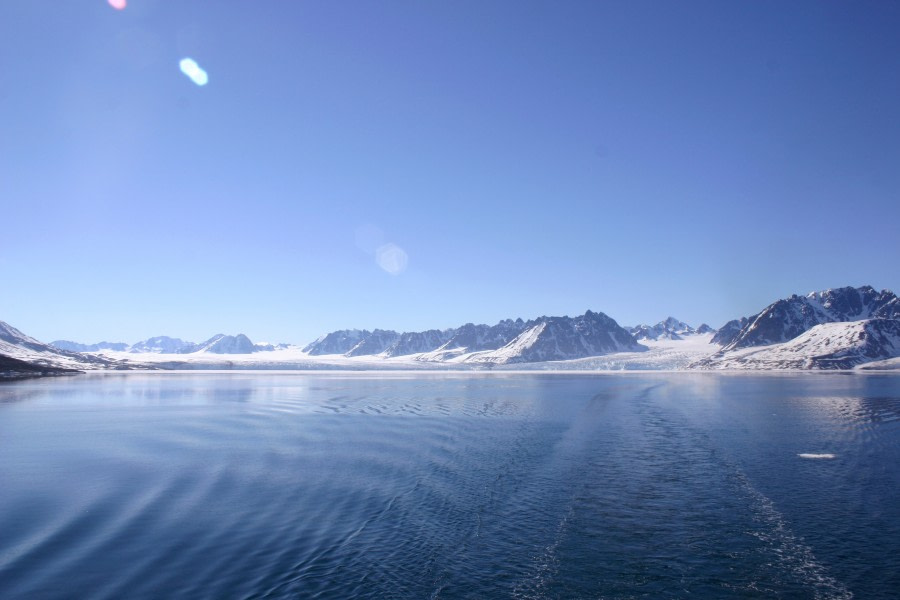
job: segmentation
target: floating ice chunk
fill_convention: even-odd
[[[832,459],[836,458],[836,454],[826,453],[801,453],[796,456],[805,459]]]
[[[199,86],[205,86],[208,82],[208,76],[205,70],[203,70],[192,58],[184,58],[179,62],[180,69],[184,74],[190,78],[193,82]]]

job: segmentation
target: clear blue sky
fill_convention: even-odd
[[[218,332],[247,334],[255,340],[306,342],[327,331],[348,327],[416,330],[517,317],[605,312],[623,324],[657,321],[668,315],[716,326],[791,293],[863,283],[900,292],[900,3],[883,1],[589,2],[300,2],[132,0],[119,12],[102,0],[10,1],[0,2],[0,318],[41,339],[135,341],[160,333],[198,341]],[[390,242],[407,253],[391,273],[379,266],[372,248]],[[209,74],[209,84],[197,87],[178,68],[190,56]]]

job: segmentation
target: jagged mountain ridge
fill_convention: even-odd
[[[342,354],[346,356],[380,356],[385,358],[418,354],[418,360],[439,362],[466,355],[465,361],[501,364],[512,362],[533,362],[579,358],[617,351],[641,351],[647,349],[636,343],[629,333],[605,314],[588,311],[579,317],[541,317],[528,321],[506,319],[493,326],[468,323],[456,329],[398,333],[390,330],[341,330],[325,335],[303,349],[310,355],[319,356],[348,347],[353,340],[357,342]]]
[[[751,319],[755,319],[757,315],[750,317],[743,317],[729,321],[717,330],[709,343],[722,346],[726,346],[733,342],[741,332],[744,327],[749,323]]]
[[[867,286],[838,288],[777,300],[755,315],[728,322],[716,332],[711,341],[721,347],[711,355],[689,349],[705,339],[693,335],[682,350],[681,341],[694,333],[711,332],[705,324],[696,329],[672,316],[653,326],[642,325],[625,330],[605,314],[588,311],[580,317],[541,317],[527,321],[507,319],[492,326],[468,323],[457,328],[400,333],[389,330],[344,330],[330,333],[301,349],[285,345],[255,344],[245,335],[218,335],[198,344],[161,336],[126,347],[131,352],[195,355],[191,363],[215,365],[216,361],[197,363],[203,355],[230,354],[248,355],[247,364],[256,364],[249,354],[284,349],[288,353],[260,359],[287,365],[322,355],[383,359],[404,358],[421,363],[481,364],[485,365],[569,360],[623,352],[631,354],[648,350],[634,338],[653,340],[650,353],[669,352],[695,354],[694,362],[683,365],[698,368],[774,368],[807,369],[850,368],[868,362],[893,360],[900,355],[900,345],[895,338],[900,320],[900,301],[892,292]],[[66,341],[74,347],[100,348],[87,354],[64,350],[38,341],[0,322],[0,355],[48,367],[77,368],[120,368],[125,365],[139,366],[118,349],[124,345],[105,342],[89,346]],[[152,364],[183,365],[180,359],[173,361],[134,357]],[[342,364],[329,357],[325,364]],[[359,363],[374,367],[377,363],[366,361]],[[638,360],[624,356],[622,360]]]
[[[348,330],[340,330],[329,333],[308,344],[303,347],[303,351],[313,356],[323,355],[344,354],[348,352],[358,344],[365,338],[371,335],[371,332],[366,330],[350,329]]]
[[[855,321],[822,323],[814,326],[800,335],[784,343],[759,346],[752,346],[716,354],[698,362],[692,367],[704,369],[755,369],[762,370],[785,369],[849,369],[862,364],[900,356],[900,320],[875,318]]]
[[[680,340],[689,335],[704,334],[715,331],[706,324],[702,324],[696,329],[684,322],[670,316],[655,325],[639,325],[628,329],[635,341],[668,339],[671,340]]]
[[[184,341],[179,338],[173,338],[166,336],[156,336],[133,344],[127,351],[133,353],[148,353],[171,354],[180,353],[183,349],[195,346],[193,343]]]
[[[502,320],[495,325],[491,326],[468,323],[454,330],[453,335],[438,351],[466,351],[470,352],[499,349],[509,343],[524,331],[528,325],[520,318],[515,320],[509,319]]]
[[[900,357],[900,301],[894,293],[888,290],[877,291],[869,285],[857,288],[845,287],[810,293],[805,296],[794,295],[774,302],[757,314],[728,322],[717,332],[712,341],[722,345],[720,350],[690,366],[703,369],[849,369],[864,363]]]
[[[346,356],[357,356],[376,355],[385,352],[400,339],[400,334],[391,330],[387,330],[375,329],[346,353]]]
[[[499,349],[475,354],[467,358],[465,362],[501,364],[570,360],[618,352],[636,352],[647,351],[646,347],[636,342],[629,332],[605,314],[587,311],[584,315],[573,317],[542,317],[524,323],[524,330],[515,338]]]
[[[189,354],[197,352],[207,352],[217,354],[245,354],[263,351],[269,351],[288,346],[284,344],[275,345],[269,344],[254,344],[245,334],[229,335],[220,333],[200,343],[188,342],[181,339],[164,336],[153,337],[133,344],[102,342],[95,344],[85,344],[62,340],[55,341],[51,345],[61,350],[90,353],[107,351],[137,354],[143,353],[164,354]]]
[[[84,344],[67,340],[57,340],[49,343],[50,345],[62,350],[73,352],[96,352],[102,350],[125,351],[129,348],[128,344],[119,342],[114,343],[105,341],[94,344]]]
[[[894,293],[888,290],[877,291],[869,285],[858,288],[848,287],[831,289],[802,296],[795,295],[774,302],[757,314],[740,320],[727,323],[712,340],[723,345],[723,352],[744,348],[785,342],[797,337],[817,325],[824,323],[858,321],[873,318],[900,319],[900,301]]]
[[[183,354],[197,352],[208,352],[218,354],[248,354],[259,350],[246,335],[240,334],[233,336],[222,334],[218,334],[195,346],[183,348],[178,353]]]
[[[446,344],[453,335],[454,330],[450,329],[446,330],[429,330],[422,332],[407,332],[400,335],[396,341],[385,352],[385,356],[400,356],[423,353],[431,351]]]

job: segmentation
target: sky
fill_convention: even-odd
[[[300,2],[127,0],[8,0],[0,6],[0,319],[41,340],[135,341],[162,334],[199,342],[217,333],[245,333],[255,341],[305,343],[329,331],[346,328],[416,330],[601,310],[623,324],[654,323],[669,315],[715,327],[792,294],[848,285],[900,288],[900,3],[831,1],[663,2],[396,1]]]

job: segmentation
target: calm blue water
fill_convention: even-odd
[[[0,598],[69,598],[748,598],[895,598],[900,596],[900,376],[835,374],[746,376],[708,374],[575,376],[557,375],[430,375],[203,374],[93,375],[0,385]],[[799,454],[834,454],[834,459],[802,459]]]

